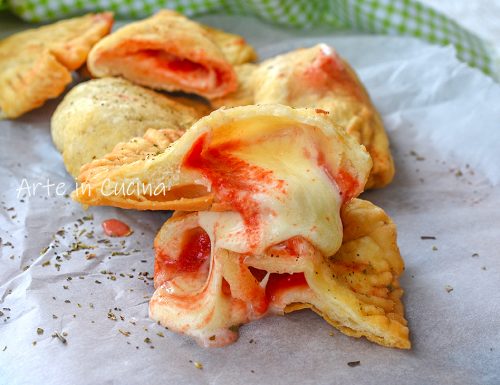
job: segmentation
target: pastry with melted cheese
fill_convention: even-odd
[[[113,17],[111,13],[100,13],[69,19],[45,26],[20,32],[0,41],[0,117],[15,118],[44,104],[46,100],[58,97],[72,80],[71,71],[78,69],[85,63],[88,53],[94,44],[109,32],[113,23]]]
[[[88,66],[91,73],[96,77],[121,76],[141,85],[163,90],[193,93],[209,99],[219,97],[237,89],[237,79],[233,66],[255,60],[256,54],[252,47],[247,44],[241,36],[231,34],[196,23],[173,11],[163,10],[149,18],[127,25],[109,36],[94,47],[89,55]]]
[[[343,227],[342,245],[335,253],[323,252],[303,229],[300,234],[277,243],[273,243],[254,253],[249,249],[234,251],[237,247],[229,242],[221,243],[218,236],[225,231],[216,228],[232,222],[219,216],[216,227],[210,217],[218,214],[206,212],[176,214],[165,223],[155,239],[156,258],[155,265],[155,292],[150,302],[150,316],[172,330],[193,336],[202,346],[222,346],[232,342],[238,337],[234,327],[268,315],[279,315],[310,307],[333,326],[349,336],[362,337],[384,346],[405,349],[410,348],[409,333],[401,301],[403,292],[397,280],[404,267],[397,245],[395,225],[381,209],[366,201],[355,199],[343,205],[340,213]],[[228,212],[223,214],[230,218],[234,213]]]
[[[191,106],[186,106],[175,99],[134,84],[124,79],[116,78],[103,78],[82,83],[72,89],[58,106],[51,119],[51,132],[54,143],[62,154],[65,166],[71,175],[78,176],[81,166],[92,161],[100,158],[111,152],[118,143],[127,141],[138,136],[142,137],[148,129],[159,129],[168,130],[172,142],[181,136],[193,123],[207,112],[207,107],[200,102],[196,105],[191,102]],[[163,149],[168,143],[161,142]]]
[[[72,194],[74,199],[86,205],[108,205],[125,208],[148,210],[207,210],[213,205],[222,207],[227,203],[224,196],[215,197],[213,185],[200,172],[185,164],[184,159],[191,148],[203,149],[212,141],[227,143],[228,151],[238,143],[251,143],[253,162],[272,168],[279,166],[283,168],[283,174],[293,170],[309,175],[311,182],[307,189],[319,188],[319,183],[327,183],[315,175],[313,165],[321,164],[325,167],[331,163],[333,168],[328,174],[344,187],[341,191],[345,199],[361,193],[365,182],[363,176],[369,172],[371,161],[366,151],[331,121],[313,109],[295,109],[280,105],[251,106],[215,111],[198,121],[178,140],[168,147],[160,150],[156,156],[144,151],[138,160],[135,153],[131,154],[127,147],[118,146],[110,156],[120,161],[104,165],[98,160],[84,167],[84,172],[77,178],[81,185]],[[224,172],[234,173],[234,179],[238,181],[239,163]],[[291,152],[297,141],[303,143],[304,149]],[[253,181],[257,188],[265,178],[257,172],[256,178],[260,176],[264,179]],[[300,195],[306,200],[309,192],[301,189]],[[322,199],[330,199],[326,194]]]
[[[295,109],[280,105],[251,106],[216,111],[197,122],[180,138],[157,155],[148,153],[152,143],[145,138],[134,151],[118,151],[101,164],[87,165],[82,180],[82,185],[72,196],[80,202],[93,205],[103,204],[142,209],[178,209],[156,236],[155,293],[150,303],[150,316],[172,330],[188,334],[205,346],[220,346],[233,342],[237,336],[232,327],[271,314],[280,314],[309,306],[346,334],[365,337],[384,346],[409,348],[408,332],[400,299],[402,292],[397,281],[403,265],[396,243],[395,227],[383,211],[365,201],[352,200],[362,192],[371,168],[371,158],[364,148],[322,113],[312,109]],[[154,190],[162,183],[166,184],[166,192],[158,196],[116,193],[117,186],[136,181],[144,182]],[[132,156],[120,156],[131,152]]]

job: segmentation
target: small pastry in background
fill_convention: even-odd
[[[78,175],[81,166],[103,156],[112,151],[116,144],[144,134],[149,128],[174,130],[176,139],[197,120],[206,113],[206,106],[200,103],[198,108],[194,108],[196,101],[191,101],[191,107],[157,92],[142,87],[120,78],[102,78],[88,81],[80,84],[75,87],[67,94],[54,113],[51,122],[51,132],[54,143],[62,154],[65,165],[69,173],[75,177]]]
[[[44,104],[46,100],[59,96],[72,80],[71,71],[78,69],[85,63],[88,53],[94,44],[110,31],[113,23],[113,17],[111,13],[100,13],[69,19],[52,24],[18,33],[0,41],[0,117],[15,118]]]
[[[241,36],[231,34],[201,25],[173,11],[163,10],[151,17],[128,25],[115,32],[94,47],[89,56],[88,65],[90,72],[96,77],[121,76],[135,83],[152,88],[169,91],[181,91],[195,94],[211,99],[225,95],[237,89],[237,80],[233,65],[241,64],[256,59],[256,54],[252,47],[247,44]]]

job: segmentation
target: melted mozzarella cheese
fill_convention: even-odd
[[[272,178],[276,181],[282,181],[282,188],[276,188],[278,183],[270,185],[268,189],[261,189],[253,194],[252,198],[258,206],[259,222],[257,248],[252,248],[245,222],[244,214],[236,212],[199,212],[200,224],[208,233],[212,233],[216,248],[222,248],[240,253],[251,253],[262,254],[270,246],[299,235],[307,239],[326,255],[332,255],[340,246],[342,238],[342,226],[339,213],[342,202],[338,187],[328,176],[324,169],[317,164],[322,150],[319,140],[324,139],[316,128],[286,120],[260,119],[246,121],[237,123],[237,129],[225,127],[213,131],[211,143],[219,144],[237,139],[243,143],[230,154],[247,163],[272,172]]]

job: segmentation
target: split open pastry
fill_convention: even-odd
[[[191,101],[189,106],[173,98],[142,87],[120,78],[104,78],[92,80],[79,84],[70,91],[59,105],[53,115],[51,122],[51,132],[54,143],[62,154],[65,165],[69,173],[75,177],[78,176],[81,166],[94,160],[102,157],[112,151],[117,144],[142,135],[149,129],[162,129],[167,130],[172,141],[180,137],[194,122],[207,113],[207,106],[195,101]]]
[[[281,164],[288,158],[287,168],[297,169],[308,162],[324,162],[329,157],[336,157],[335,166],[342,169],[335,182],[346,187],[345,195],[352,196],[354,191],[362,191],[365,181],[361,180],[364,172],[368,173],[372,163],[366,151],[356,151],[353,160],[344,155],[351,147],[361,148],[355,140],[336,127],[333,122],[313,109],[295,109],[280,105],[251,106],[217,110],[197,122],[178,140],[166,148],[158,148],[158,154],[152,156],[148,149],[151,144],[137,138],[128,143],[117,145],[114,151],[106,157],[117,160],[112,164],[100,158],[85,166],[78,178],[80,185],[72,194],[74,199],[86,205],[107,205],[125,208],[148,210],[206,210],[214,205],[221,206],[226,204],[224,199],[217,197],[211,184],[200,171],[186,165],[184,159],[192,147],[202,149],[207,145],[202,140],[216,140],[238,143],[252,143],[262,162],[276,162]],[[303,141],[304,151],[296,153],[289,152],[288,147],[293,146],[296,140]],[[137,145],[146,147],[142,153]],[[308,189],[315,188],[313,183]],[[130,148],[134,148],[132,157]],[[353,164],[361,161],[361,165]],[[136,184],[142,188],[134,188]]]
[[[193,336],[202,346],[224,346],[238,338],[238,326],[269,315],[280,315],[309,307],[333,326],[349,336],[364,337],[382,346],[410,349],[409,333],[401,299],[403,292],[397,279],[405,268],[396,243],[396,227],[383,210],[364,200],[354,199],[343,206],[340,213],[343,227],[342,246],[332,253],[323,249],[322,244],[313,241],[307,229],[302,229],[294,236],[275,243],[264,243],[266,247],[254,252],[249,248],[243,250],[236,242],[246,237],[234,231],[234,212],[221,213],[203,212],[176,214],[165,223],[155,239],[155,292],[150,302],[150,317],[172,330]],[[230,226],[235,240],[231,241],[221,234],[228,231],[223,226]],[[331,229],[333,238],[336,230]]]
[[[233,66],[252,61],[256,58],[255,50],[240,36],[231,34],[199,24],[173,11],[163,10],[149,18],[127,25],[109,36],[94,47],[89,55],[88,66],[91,73],[96,77],[115,76],[122,76],[136,83],[156,89],[193,93],[209,99],[219,97],[237,89],[237,79]]]
[[[153,152],[156,139],[147,137],[129,142],[106,157],[84,167],[80,178],[81,186],[72,194],[76,200],[89,205],[104,205],[141,209],[179,209],[164,225],[156,238],[155,293],[150,303],[150,316],[172,330],[188,334],[206,346],[222,346],[235,340],[234,326],[266,316],[310,307],[346,334],[365,337],[382,345],[409,348],[408,332],[400,299],[402,292],[396,280],[404,267],[396,245],[395,227],[383,211],[366,202],[354,200],[363,190],[371,168],[371,159],[365,148],[321,112],[311,109],[297,109],[280,105],[252,105],[215,111],[197,122],[179,139],[157,154]]]
[[[59,96],[72,80],[71,71],[76,70],[85,63],[88,53],[93,45],[109,32],[113,23],[113,17],[111,13],[92,14],[63,21],[18,33],[0,41],[0,117],[15,118],[42,105],[47,100]]]
[[[295,107],[307,107],[320,109],[342,126],[363,145],[365,145],[373,160],[373,167],[366,188],[382,187],[390,183],[394,175],[394,163],[390,152],[388,139],[381,118],[371,101],[368,94],[352,68],[332,48],[325,44],[320,44],[310,48],[295,50],[265,61],[252,70],[239,71],[239,87],[236,91],[211,102],[216,107],[249,104],[279,103]]]

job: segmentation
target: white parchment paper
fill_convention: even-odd
[[[0,384],[311,384],[498,384],[500,380],[500,190],[495,186],[500,180],[500,85],[455,60],[452,49],[433,47],[411,39],[357,36],[298,38],[298,32],[277,29],[251,19],[232,17],[207,17],[204,21],[246,35],[264,57],[323,41],[335,46],[357,70],[382,114],[390,136],[397,169],[396,179],[388,188],[363,195],[385,209],[399,226],[399,245],[407,267],[401,280],[413,347],[411,351],[394,350],[342,335],[308,310],[281,317],[268,318],[242,327],[239,341],[228,347],[208,350],[200,348],[189,338],[169,332],[148,319],[148,299],[153,294],[153,237],[169,213],[136,212],[109,208],[92,208],[86,211],[63,195],[74,187],[50,138],[49,120],[58,100],[15,121],[0,121]],[[124,240],[107,238],[102,232],[100,223],[111,216],[126,221],[135,233]],[[27,190],[24,182],[46,184],[47,179],[55,186]],[[360,366],[350,367],[346,363],[360,360]],[[51,336],[57,331],[67,342]],[[195,368],[194,361],[202,364],[203,369]]]

